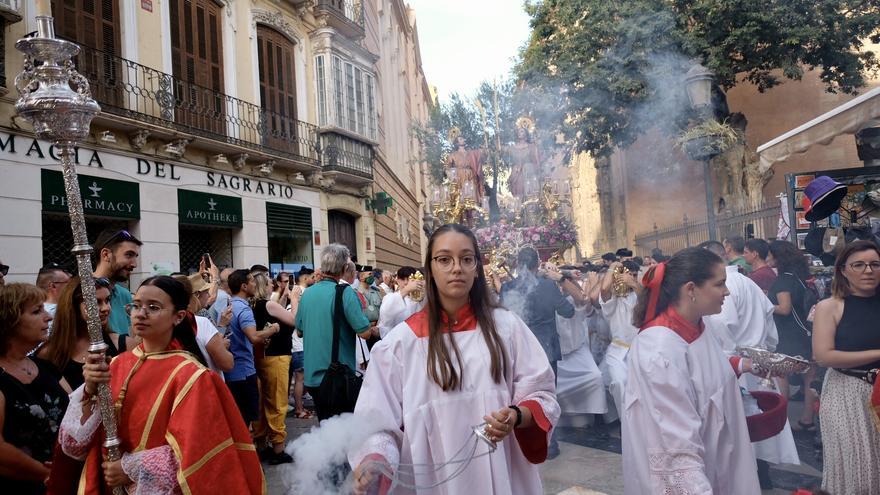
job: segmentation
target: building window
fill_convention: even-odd
[[[342,74],[342,61],[337,57],[333,57],[333,73],[335,93],[334,92],[335,102],[335,115],[331,122],[338,127],[344,127],[342,124],[345,118],[345,113],[344,100],[345,96],[344,85]]]
[[[325,68],[324,61],[325,59],[323,55],[316,56],[316,84],[317,92],[318,120],[319,126],[325,126],[328,124],[327,107],[326,80]]]
[[[347,122],[347,129],[353,132],[357,132],[356,121],[356,110],[354,76],[354,69],[353,65],[349,63],[345,63],[345,79]]]
[[[365,74],[365,85],[367,94],[366,101],[366,111],[369,125],[367,130],[369,139],[376,140],[376,128],[377,120],[375,100],[374,89],[374,77],[369,74]]]
[[[319,125],[338,127],[372,140],[376,139],[377,122],[375,92],[375,77],[363,69],[334,55],[319,55],[315,57],[318,118]],[[327,57],[331,58],[329,75],[327,69]]]

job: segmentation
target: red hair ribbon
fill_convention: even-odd
[[[642,284],[649,292],[649,301],[644,321],[646,324],[654,319],[657,315],[657,306],[667,263],[665,261],[656,265],[646,273],[642,280]]]

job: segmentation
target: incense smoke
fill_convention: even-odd
[[[345,480],[336,480],[332,473],[336,467],[348,464],[347,456],[349,452],[361,446],[368,437],[379,430],[374,423],[348,412],[325,420],[311,430],[287,445],[286,450],[294,459],[294,468],[287,472],[291,488],[289,493],[294,494],[323,495],[351,494],[352,482],[350,474]]]

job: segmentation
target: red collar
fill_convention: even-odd
[[[659,315],[653,320],[642,326],[641,331],[649,327],[660,326],[669,328],[673,331],[689,344],[691,344],[701,336],[704,330],[704,325],[701,319],[699,326],[696,326],[679,315],[672,307],[668,307],[666,311]]]
[[[451,326],[449,324],[449,318],[445,312],[441,312],[441,331],[444,333],[467,331],[475,330],[477,326],[477,319],[470,304],[467,304],[459,309]],[[409,317],[406,321],[416,335],[421,338],[429,336],[428,313],[427,305],[426,307]]]

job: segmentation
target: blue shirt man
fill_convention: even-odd
[[[125,310],[125,306],[132,302],[132,293],[120,283],[128,281],[133,271],[137,266],[141,242],[126,230],[114,230],[110,229],[100,232],[94,243],[97,262],[93,277],[106,279],[114,284],[110,297],[111,311],[109,318],[109,325],[111,330],[121,335],[128,335],[131,325],[129,316]]]
[[[251,327],[256,329],[256,321],[252,310],[247,300],[237,295],[231,298],[233,311],[233,317],[229,326],[230,351],[235,359],[233,369],[225,373],[226,381],[234,381],[243,380],[252,375],[256,374],[253,346],[244,329]]]

